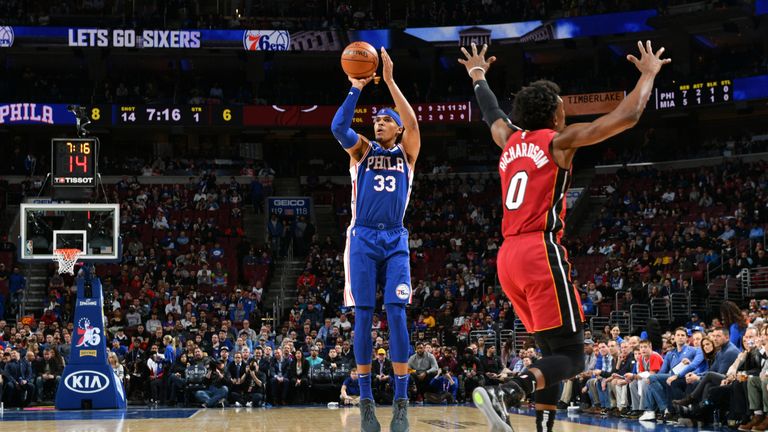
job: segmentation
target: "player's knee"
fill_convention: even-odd
[[[390,329],[390,355],[393,362],[398,363],[407,363],[408,357],[409,341],[405,313],[405,306],[402,304],[386,304],[385,309],[387,313],[387,319]]]
[[[570,371],[569,376],[574,376],[584,371],[585,363],[583,344],[575,344],[571,345],[567,345],[556,349],[553,354],[565,356],[569,359],[568,364],[570,367]]]
[[[387,320],[390,327],[395,326],[402,326],[404,329],[406,326],[406,321],[405,304],[393,303],[391,304],[386,304],[385,308],[387,315]]]

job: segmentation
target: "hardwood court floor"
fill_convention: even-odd
[[[324,407],[310,407],[267,409],[232,408],[222,409],[152,409],[129,407],[128,411],[15,411],[5,410],[0,417],[0,432],[160,432],[262,432],[359,431],[359,410],[354,408],[328,409]],[[484,418],[476,408],[468,406],[411,406],[409,410],[412,432],[437,431],[488,431]],[[555,432],[606,432],[610,430],[691,432],[695,429],[652,424],[641,424],[636,421],[609,419],[583,415],[570,418],[558,415]],[[527,410],[512,416],[515,432],[536,432],[531,411]],[[382,430],[387,431],[391,415],[389,407],[377,407],[377,415],[382,425]]]

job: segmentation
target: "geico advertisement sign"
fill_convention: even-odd
[[[77,393],[88,394],[97,393],[106,389],[110,383],[107,376],[99,372],[88,370],[82,370],[74,373],[66,377],[64,384],[70,390]]]
[[[296,206],[300,207],[306,205],[306,200],[300,199],[279,199],[273,201],[273,206],[286,207],[296,207]]]

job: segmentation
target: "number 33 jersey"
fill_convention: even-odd
[[[560,239],[564,230],[566,211],[566,197],[571,175],[570,170],[559,168],[552,156],[551,149],[552,141],[557,132],[548,128],[534,131],[518,131],[511,135],[499,161],[499,171],[501,179],[503,213],[502,230],[505,238],[533,232],[552,232]]]
[[[352,198],[351,202],[352,220],[350,225],[366,226],[378,229],[402,226],[411,191],[413,173],[408,164],[406,155],[401,144],[386,150],[375,141],[371,141],[362,159],[356,164],[350,168],[352,183]]]

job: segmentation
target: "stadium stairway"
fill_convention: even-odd
[[[292,306],[297,297],[296,281],[305,268],[305,262],[304,257],[293,257],[292,246],[291,250],[286,257],[275,257],[274,267],[275,271],[267,287],[263,302],[269,309],[276,301],[279,311],[273,311],[281,316],[281,311]],[[300,180],[298,177],[285,177],[283,178],[275,178],[273,183],[274,191],[274,196],[291,197],[302,196]],[[263,227],[262,234],[266,241],[266,218],[262,222]]]
[[[255,213],[255,211],[252,205],[248,205],[243,213],[243,228],[247,237],[252,241],[254,241],[259,244],[264,244],[268,241],[267,236],[266,221],[267,217],[264,213],[260,214]]]
[[[48,302],[46,301],[47,293],[48,265],[35,264],[26,266],[26,273],[28,284],[26,296],[23,310],[26,315],[33,314],[37,316],[42,314],[43,307],[46,307]]]

